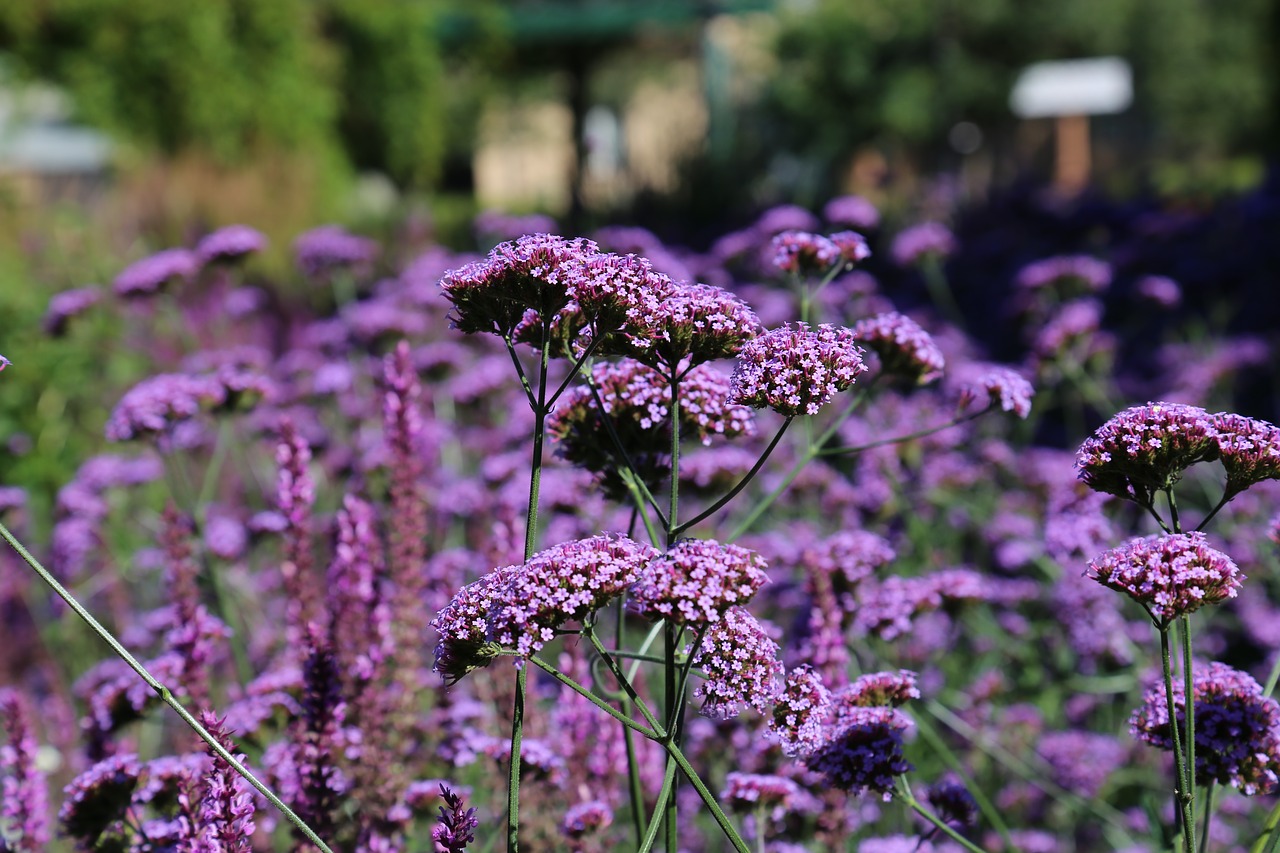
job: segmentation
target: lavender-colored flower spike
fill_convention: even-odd
[[[205,264],[221,261],[230,262],[238,261],[251,254],[263,251],[267,245],[266,237],[257,230],[245,225],[230,225],[212,232],[200,240],[195,249],[196,256]]]
[[[0,688],[0,727],[8,739],[0,751],[0,848],[15,853],[38,853],[45,850],[50,840],[48,804],[46,779],[35,763],[38,744],[31,728],[31,714],[26,702],[16,690]]]
[[[1213,781],[1235,787],[1247,796],[1272,793],[1280,786],[1280,704],[1264,694],[1260,685],[1248,675],[1219,662],[1211,662],[1208,666],[1196,665],[1193,676],[1196,753],[1196,784],[1203,785]],[[1163,750],[1173,750],[1164,684],[1155,684],[1144,694],[1143,703],[1132,715],[1130,725],[1134,737]],[[1184,685],[1180,679],[1174,682],[1173,700],[1177,724],[1180,728],[1185,724],[1186,703]]]
[[[97,287],[83,287],[60,292],[52,297],[42,321],[43,330],[52,337],[59,337],[63,335],[70,319],[83,313],[100,301],[102,293]]]
[[[780,690],[779,682],[783,674],[783,666],[778,658],[779,647],[752,615],[740,607],[731,607],[723,613],[723,618],[708,628],[692,665],[706,673],[706,678],[694,691],[694,696],[703,699],[702,714],[715,720],[726,720],[738,715],[743,705],[749,705],[762,714],[767,714],[775,703]]]
[[[743,345],[733,377],[734,396],[737,401],[755,408],[769,408],[788,417],[816,414],[834,395],[847,389],[866,370],[852,330],[827,324],[812,329],[805,323],[772,330]]]
[[[200,804],[201,841],[210,853],[252,853],[251,839],[255,830],[255,808],[252,790],[247,781],[216,753],[209,749],[213,764],[204,780],[204,792]],[[222,719],[208,711],[201,713],[201,722],[213,737],[243,764],[247,760],[243,754],[238,754]]]
[[[1149,505],[1155,492],[1169,488],[1179,480],[1184,470],[1199,462],[1217,459],[1221,451],[1211,416],[1201,408],[1175,403],[1158,402],[1127,409],[1112,417],[1081,445],[1076,457],[1076,466],[1079,478],[1095,490]]]
[[[446,803],[440,807],[439,822],[432,832],[432,838],[436,845],[436,850],[442,853],[462,853],[468,844],[474,841],[474,832],[479,824],[475,808],[465,809],[463,799],[445,784],[441,783],[441,796]]]
[[[213,654],[210,638],[205,629],[211,618],[201,603],[196,580],[199,569],[194,559],[190,541],[193,530],[191,521],[170,504],[164,510],[161,542],[166,558],[165,577],[169,603],[173,613],[173,624],[167,635],[168,644],[181,662],[178,671],[178,683],[196,709],[205,707],[209,701],[208,664]]]
[[[931,336],[912,319],[895,311],[858,321],[854,328],[857,340],[879,356],[882,373],[899,377],[913,385],[925,385],[941,377],[945,368],[945,358]]]
[[[1280,479],[1280,429],[1268,422],[1230,413],[1220,413],[1213,416],[1213,426],[1216,432],[1220,458],[1227,474],[1226,493],[1234,495],[1263,480]]]
[[[791,757],[803,757],[821,745],[823,738],[823,724],[831,708],[831,696],[818,673],[809,665],[802,665],[788,673],[783,690],[774,708],[766,733],[767,738],[780,744],[784,753]]]
[[[162,251],[134,263],[121,272],[114,280],[113,287],[116,294],[128,298],[147,297],[156,293],[172,280],[187,280],[194,277],[199,268],[199,261],[193,253],[185,249],[175,248]]]
[[[1244,576],[1228,556],[1208,546],[1203,532],[1137,538],[1123,546],[1106,552],[1090,563],[1085,575],[1110,588],[1127,594],[1142,605],[1158,624],[1167,624],[1177,617],[1189,614],[1205,605],[1236,597]]]
[[[649,619],[670,619],[681,624],[704,624],[716,622],[730,606],[746,604],[768,579],[765,562],[760,555],[736,545],[723,545],[713,540],[684,539],[678,542],[667,551],[651,560],[631,589],[630,607]]]
[[[312,506],[315,499],[315,487],[308,468],[312,450],[290,419],[284,417],[279,424],[280,440],[277,446],[277,506],[287,521],[284,532],[284,559],[280,567],[286,600],[286,643],[288,649],[297,650],[301,648],[305,635],[305,626],[314,616],[316,595],[313,575],[313,559],[311,541]]]

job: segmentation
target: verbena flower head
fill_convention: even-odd
[[[717,622],[730,606],[746,604],[768,579],[765,562],[760,555],[740,546],[719,543],[714,540],[686,539],[677,542],[670,550],[653,558],[642,572],[631,590],[630,605],[635,611],[650,619],[669,619],[678,624],[701,624]]]
[[[886,671],[862,675],[853,682],[836,693],[832,698],[838,717],[845,709],[857,707],[898,707],[910,700],[920,698],[920,693],[916,685],[916,673],[906,670],[894,672]]]
[[[745,814],[756,814],[762,812],[771,823],[782,823],[789,813],[817,811],[820,807],[815,797],[803,788],[794,780],[779,775],[750,773],[731,771],[725,775],[725,787],[719,797],[733,811]],[[765,832],[765,827],[757,827],[757,835]]]
[[[58,337],[64,334],[70,319],[83,313],[100,301],[102,293],[97,287],[84,287],[63,291],[53,296],[42,319],[42,327],[47,334]]]
[[[891,249],[892,258],[900,266],[911,266],[930,258],[940,260],[950,256],[957,248],[955,237],[947,227],[937,222],[926,222],[903,230],[895,237]]]
[[[1168,277],[1156,275],[1148,275],[1138,280],[1134,287],[1135,293],[1141,300],[1164,309],[1175,309],[1182,303],[1182,289],[1176,281]]]
[[[772,712],[772,717],[766,730],[766,738],[780,744],[784,754],[790,757],[803,757],[818,747],[823,742],[823,723],[831,709],[831,696],[817,671],[808,665],[801,665],[787,674],[783,689]]]
[[[484,259],[445,273],[439,284],[443,294],[453,305],[451,319],[455,327],[465,333],[494,333],[507,337],[524,320],[526,312],[531,310],[543,317],[551,317],[569,305],[573,297],[570,289],[573,279],[580,275],[587,258],[598,254],[598,245],[584,238],[569,239],[549,234],[540,233],[523,236],[514,241],[498,244]]]
[[[64,790],[64,800],[59,812],[58,819],[64,833],[92,849],[100,835],[114,823],[124,817],[143,769],[136,754],[122,753],[110,757],[96,764],[75,778]]]
[[[759,319],[747,305],[728,291],[711,285],[675,283],[663,296],[660,302],[650,310],[634,312],[619,334],[612,336],[605,349],[615,354],[628,355],[646,364],[670,371],[682,365],[695,365],[712,360],[731,357],[760,332]]]
[[[1028,380],[1015,369],[997,365],[972,365],[972,376],[961,383],[959,398],[959,408],[963,410],[973,402],[981,400],[990,405],[999,405],[1004,412],[1013,412],[1022,419],[1026,419],[1030,414],[1034,388]]]
[[[343,270],[362,271],[372,264],[378,253],[378,246],[375,241],[355,235],[336,225],[328,225],[315,228],[298,236],[294,243],[295,260],[299,269],[308,276],[319,276],[332,271]]]
[[[560,830],[565,837],[575,841],[601,832],[613,823],[613,809],[606,803],[600,800],[589,800],[570,807],[566,812],[560,826]]]
[[[1208,546],[1204,533],[1194,532],[1140,538],[1105,553],[1090,563],[1085,575],[1110,588],[1127,594],[1146,608],[1157,623],[1165,624],[1177,617],[1189,614],[1205,605],[1236,597],[1244,576],[1228,556]]]
[[[962,783],[954,779],[943,779],[927,788],[925,798],[938,817],[954,829],[974,828],[977,823],[978,808],[974,798]]]
[[[847,195],[831,199],[823,208],[823,217],[829,224],[868,230],[878,227],[880,223],[880,214],[875,205],[863,197],[855,195]]]
[[[187,280],[194,277],[199,268],[199,262],[196,256],[186,249],[174,248],[156,253],[129,266],[114,279],[113,288],[117,295],[128,298],[149,296],[156,293],[172,280]]]
[[[1213,416],[1212,421],[1221,461],[1227,473],[1226,492],[1230,495],[1236,494],[1263,480],[1280,479],[1280,429],[1268,422],[1230,413],[1220,413]]]
[[[891,798],[896,777],[913,769],[903,755],[903,735],[909,726],[909,720],[896,709],[879,707],[851,709],[844,717],[841,725],[830,732],[821,745],[803,760],[808,768],[825,776],[829,784],[855,796],[869,790],[882,794],[885,801]]]
[[[753,408],[769,408],[788,417],[814,414],[836,394],[845,390],[867,369],[862,360],[862,351],[855,342],[855,334],[847,328],[824,324],[812,329],[805,323],[772,330],[744,345],[733,375],[734,399]]]
[[[1050,258],[1031,263],[1021,269],[1016,278],[1016,285],[1025,290],[1042,290],[1051,289],[1057,292],[1060,298],[1073,298],[1088,293],[1096,293],[1106,290],[1112,282],[1112,272],[1110,264],[1085,255],[1071,255]]]
[[[1169,488],[1178,481],[1185,470],[1196,463],[1217,459],[1220,452],[1212,417],[1200,407],[1174,403],[1156,402],[1123,410],[1102,425],[1079,449],[1076,459],[1077,476],[1092,489],[1149,505],[1155,492]]]
[[[263,251],[267,245],[267,239],[262,233],[251,227],[237,224],[224,227],[209,234],[200,240],[194,252],[203,264],[238,261],[249,255]]]
[[[726,720],[738,715],[743,705],[748,705],[762,714],[768,714],[779,694],[779,683],[783,675],[783,665],[778,658],[779,647],[757,620],[743,608],[734,606],[726,610],[721,619],[708,628],[692,665],[706,673],[706,678],[694,689],[694,696],[703,699],[701,714],[716,720]]]
[[[522,566],[506,570],[507,580],[495,595],[487,624],[488,639],[508,648],[514,648],[522,658],[536,653],[555,636],[555,629],[568,622],[580,620],[622,594],[637,578],[642,570],[657,553],[653,548],[625,537],[604,535],[561,544],[537,553]]]
[[[435,649],[434,671],[440,673],[448,684],[455,683],[474,669],[488,666],[497,655],[501,647],[489,640],[488,617],[515,567],[508,567],[494,570],[460,590],[432,621],[430,627],[439,633],[440,637]]]
[[[831,234],[828,239],[839,248],[842,260],[845,264],[850,266],[870,257],[871,252],[866,240],[860,233],[845,230]]]
[[[226,402],[226,389],[216,378],[183,374],[161,374],[142,381],[123,396],[108,419],[105,429],[106,438],[111,441],[126,441],[150,435],[164,435],[175,426],[198,415],[203,408],[213,408]]]
[[[827,237],[802,231],[786,231],[772,238],[772,261],[775,268],[784,273],[797,274],[823,274],[843,258],[840,247]]]
[[[1264,694],[1260,685],[1249,675],[1217,661],[1204,666],[1198,664],[1193,671],[1193,693],[1195,718],[1196,784],[1204,785],[1213,782],[1233,786],[1248,796],[1275,792],[1280,785],[1280,704]],[[1131,733],[1136,738],[1163,750],[1172,750],[1173,746],[1164,684],[1154,684],[1144,695],[1143,701],[1130,718]],[[1173,704],[1179,730],[1185,725],[1186,703],[1182,679],[1176,679],[1173,686]]]
[[[878,355],[881,363],[881,370],[884,374],[900,377],[912,384],[923,385],[940,378],[945,368],[945,358],[931,336],[912,319],[896,312],[890,312],[858,321],[854,328],[855,339]]]

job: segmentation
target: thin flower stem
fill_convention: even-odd
[[[930,256],[925,259],[921,265],[922,274],[931,300],[944,317],[958,328],[965,329],[963,316],[955,300],[945,276],[940,259]]]
[[[1145,508],[1154,519],[1165,534],[1169,534],[1173,532],[1156,510],[1152,502],[1148,501],[1140,504],[1143,508]]]
[[[616,661],[608,650],[600,641],[593,629],[587,628],[584,633],[629,698],[635,703],[637,708],[658,738],[666,738],[666,728],[661,725],[648,707],[635,691],[629,680],[622,672]]]
[[[536,411],[538,407],[537,399],[534,395],[528,377],[511,340],[509,335],[504,335],[503,340],[510,356],[531,409]]]
[[[1229,492],[1224,491],[1223,495],[1216,505],[1212,509],[1202,520],[1199,525],[1194,529],[1198,532],[1202,531],[1208,524],[1227,504],[1232,499],[1233,495]]]
[[[661,546],[661,538],[649,515],[645,497],[642,492],[643,484],[632,469],[627,468],[618,472],[620,477],[630,492],[635,506],[634,510],[642,521],[651,543],[655,548]]]
[[[561,672],[550,663],[536,656],[530,656],[529,660],[558,681],[579,694],[628,728],[650,739],[655,738],[657,734],[653,730],[641,725],[610,705],[583,685]]]
[[[922,737],[960,779],[973,797],[981,813],[1000,836],[1005,848],[1010,850],[1015,849],[1008,827],[998,809],[981,787],[975,784],[959,759],[946,743],[931,721],[924,714],[912,714]]]
[[[677,537],[698,523],[712,516],[736,497],[752,480],[768,460],[790,425],[794,420],[794,416],[789,416],[785,420],[761,456],[747,474],[723,496],[709,507],[691,519],[678,526],[675,531]]]
[[[1186,853],[1194,853],[1195,840],[1194,831],[1194,816],[1189,813],[1188,806],[1191,800],[1188,795],[1189,785],[1181,732],[1177,723],[1173,687],[1169,633],[1169,625],[1162,623],[1157,626],[1161,644],[1162,674],[1166,696],[1168,719],[1174,747],[1175,769],[1177,776],[1174,792],[1175,801],[1182,824],[1183,847]]]
[[[1188,804],[1188,811],[1192,817],[1191,834],[1194,835],[1196,761],[1194,683],[1191,630],[1189,615],[1184,614],[1180,619],[1180,626],[1184,679],[1185,708],[1186,722],[1185,751]]]
[[[871,383],[857,392],[846,407],[817,439],[809,441],[804,453],[796,462],[780,484],[756,506],[728,537],[729,542],[735,540],[748,531],[770,506],[781,496],[809,462],[813,460],[827,440],[834,436],[840,425],[848,419],[867,396]]]
[[[325,853],[333,852],[304,821],[259,780],[200,724],[174,696],[168,688],[160,682],[102,625],[35,559],[4,525],[0,523],[0,535],[56,594],[162,699],[207,745],[216,754],[260,793],[295,827],[313,844]]]
[[[963,836],[916,799],[904,775],[896,778],[897,793],[906,803],[910,808],[954,841],[973,853],[987,853],[984,849],[974,844]]]
[[[1199,849],[1199,853],[1208,853],[1208,849],[1212,811],[1214,804],[1214,796],[1216,791],[1214,780],[1210,779],[1206,787],[1205,800],[1205,809],[1203,823],[1201,830],[1201,839]]]
[[[818,455],[825,456],[851,455],[882,446],[900,443],[928,436],[965,423],[975,419],[991,411],[990,407],[985,409],[960,416],[943,423],[919,430],[911,433],[879,440],[856,446],[829,448],[819,451]]]
[[[619,474],[626,484],[628,475],[634,479],[634,485],[643,495],[645,500],[658,516],[664,528],[667,527],[667,521],[657,500],[644,482],[618,434],[612,419],[605,407],[603,400],[591,375],[588,372],[585,376],[587,386],[591,392],[599,410],[609,436],[625,467]]]
[[[1276,686],[1278,680],[1280,680],[1280,655],[1278,655],[1265,683],[1262,696],[1266,697],[1270,697]]]
[[[755,814],[756,831],[755,844],[755,853],[766,853],[766,837],[765,828],[767,819],[767,806],[764,802],[756,805]]]
[[[665,813],[666,804],[671,795],[677,767],[674,761],[669,761],[666,767],[662,784],[655,805],[654,812],[650,818],[648,826],[641,844],[638,853],[651,853],[656,843],[657,837],[663,825]]]
[[[680,417],[679,380],[674,367],[670,379],[671,401],[671,462],[669,508],[667,515],[667,548],[671,548],[678,534],[679,461],[680,447]]]
[[[632,822],[637,848],[643,839],[645,827],[643,789],[639,772],[639,762],[632,730],[624,725],[622,731],[627,762],[628,792],[632,813]],[[615,610],[615,648],[619,648],[623,645],[625,632],[625,595],[616,599]],[[619,701],[623,713],[630,717],[634,705],[625,694]],[[595,674],[594,663],[602,661],[602,657],[593,662],[592,670],[593,678]]]
[[[664,669],[665,720],[668,734],[666,739],[670,745],[679,746],[681,733],[679,727],[683,695],[677,688],[678,672],[676,658],[680,632],[675,624],[668,620],[665,630]],[[677,536],[679,485],[680,417],[679,378],[676,367],[672,366],[669,384],[671,394],[670,415],[671,445],[669,505],[667,516],[666,549],[672,548]],[[668,853],[677,853],[679,848],[678,805],[677,791],[680,780],[673,775],[665,808],[665,847]],[[668,757],[668,765],[675,759]]]
[[[612,655],[620,659],[662,664],[665,659],[659,655],[645,654],[625,651],[620,649],[610,651]]]
[[[750,849],[724,813],[718,802],[689,762],[677,744],[668,742],[665,747],[705,804],[725,836],[738,853],[751,853]]]
[[[1250,849],[1250,853],[1274,853],[1280,846],[1280,802],[1279,800],[1269,813],[1263,827],[1262,831]]]
[[[677,637],[677,629],[674,623],[668,620],[664,629],[665,638],[663,671],[664,677],[664,717],[667,733],[663,743],[676,744],[675,739],[679,702],[676,692],[677,666],[675,660]],[[674,790],[679,780],[673,777],[670,784],[672,789],[665,804],[665,847],[668,853],[678,853],[678,812]],[[669,772],[672,768],[674,757],[669,755],[667,761]]]
[[[574,362],[568,374],[549,398],[547,403],[548,407],[553,406],[587,362],[594,354],[599,342],[603,336],[595,335],[583,352]]]

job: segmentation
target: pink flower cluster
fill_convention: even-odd
[[[757,620],[743,608],[735,606],[726,610],[721,619],[708,628],[693,662],[694,667],[703,671],[707,677],[694,689],[694,696],[703,699],[702,714],[716,720],[725,720],[737,716],[745,704],[766,715],[773,706],[779,692],[779,683],[783,675],[783,666],[779,658],[779,647]]]
[[[1177,617],[1189,614],[1205,605],[1236,597],[1244,577],[1236,565],[1227,555],[1208,546],[1204,533],[1195,532],[1135,539],[1094,559],[1087,569],[1086,576],[1112,589],[1125,593],[1144,606],[1157,623],[1166,624]]]
[[[669,619],[679,624],[705,624],[717,622],[730,606],[746,604],[768,579],[765,562],[759,554],[737,545],[721,544],[714,540],[686,539],[678,542],[667,551],[649,562],[631,589],[629,604],[634,611],[650,619]]]
[[[769,408],[788,417],[816,414],[834,395],[849,388],[866,369],[852,330],[824,323],[813,330],[806,324],[800,323],[773,330],[746,344],[739,354],[739,363],[733,374],[734,396],[738,401],[754,408]]]
[[[890,312],[858,321],[854,328],[856,340],[880,356],[881,373],[899,377],[914,385],[927,384],[941,377],[946,365],[945,358],[931,336],[912,319],[896,312]]]

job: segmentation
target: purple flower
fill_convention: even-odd
[[[999,404],[1004,412],[1013,412],[1023,419],[1029,417],[1034,389],[1031,383],[1015,369],[997,365],[974,365],[965,366],[964,372],[973,376],[962,381],[959,394],[959,408],[963,410],[973,402],[983,400],[989,405]]]
[[[200,807],[201,840],[220,853],[248,853],[252,850],[251,839],[255,830],[255,815],[254,794],[247,781],[210,747],[209,753],[213,763],[204,780],[205,791]],[[242,764],[247,760],[244,754],[237,754],[225,725],[225,719],[219,719],[214,713],[205,711],[201,715],[201,722],[213,737]]]
[[[577,840],[601,832],[613,823],[613,810],[608,804],[600,800],[590,800],[570,807],[566,812],[560,826],[561,833],[567,838]]]
[[[1110,774],[1126,762],[1126,749],[1112,736],[1080,731],[1063,731],[1045,734],[1037,746],[1037,751],[1053,770],[1053,777],[1056,784],[1080,796],[1090,799],[1097,797]],[[1161,691],[1162,704],[1165,697]]]
[[[820,224],[814,215],[802,207],[792,204],[783,204],[765,210],[753,225],[751,229],[760,234],[771,236],[786,230],[807,231],[814,231]]]
[[[885,801],[891,798],[896,777],[913,769],[903,755],[903,734],[909,726],[909,720],[894,708],[854,708],[845,715],[840,726],[829,733],[822,744],[803,760],[808,768],[823,775],[831,785],[855,796],[869,790],[882,794]]]
[[[869,257],[871,252],[865,238],[860,233],[845,230],[831,234],[828,239],[839,248],[842,260],[847,265],[851,266]]]
[[[471,224],[476,235],[486,240],[503,241],[515,240],[522,235],[555,232],[557,225],[553,218],[544,214],[513,215],[494,210],[488,210],[478,213]]]
[[[1112,273],[1110,264],[1085,255],[1072,255],[1049,258],[1029,264],[1020,270],[1016,278],[1016,285],[1025,290],[1041,290],[1052,288],[1063,298],[1073,298],[1084,293],[1096,293],[1106,290],[1111,283]]]
[[[1135,285],[1135,293],[1142,300],[1156,306],[1167,309],[1177,308],[1182,303],[1182,290],[1179,284],[1171,278],[1157,275],[1147,275],[1138,280]]]
[[[931,336],[912,319],[895,311],[858,321],[854,328],[854,338],[879,356],[882,373],[900,377],[912,384],[924,385],[941,377],[945,367],[945,357]]]
[[[468,844],[474,841],[474,832],[479,824],[475,808],[465,809],[462,797],[441,782],[441,797],[445,802],[440,807],[438,824],[432,831],[432,838],[436,845],[436,850],[442,853],[462,853]]]
[[[1127,409],[1115,415],[1081,445],[1075,461],[1079,478],[1095,490],[1149,505],[1154,493],[1169,488],[1179,480],[1184,470],[1197,463],[1217,459],[1220,451],[1211,416],[1201,408],[1175,403],[1156,402]]]
[[[101,300],[101,291],[95,287],[83,287],[60,292],[52,297],[42,320],[42,327],[46,333],[54,337],[63,335],[70,319],[83,313]]]
[[[64,799],[58,818],[63,832],[82,843],[88,848],[92,848],[101,834],[117,821],[123,819],[142,772],[142,766],[135,754],[123,753],[104,759],[76,777],[64,790]]]
[[[455,683],[472,670],[488,665],[500,650],[497,644],[489,640],[488,619],[490,611],[501,601],[500,594],[516,567],[498,568],[461,589],[433,620],[430,626],[441,635],[435,649],[434,671],[441,673],[447,685]]]
[[[126,441],[150,435],[165,436],[177,425],[194,417],[204,408],[211,408],[225,404],[227,392],[223,385],[211,377],[182,374],[161,374],[142,381],[123,396],[108,419],[105,429],[106,438],[111,441]]]
[[[276,449],[277,476],[276,489],[277,506],[285,519],[283,560],[280,564],[282,583],[286,596],[286,643],[295,654],[305,637],[305,629],[315,609],[316,592],[314,588],[311,530],[312,507],[315,501],[315,486],[309,470],[312,449],[287,416],[279,424],[280,439]]]
[[[3,355],[0,355],[0,373],[7,367],[11,365],[11,361]]]
[[[684,539],[650,561],[632,587],[629,603],[633,610],[650,619],[669,619],[679,624],[701,624],[717,622],[730,606],[746,604],[768,579],[765,562],[760,555],[736,545],[723,545],[713,540]]]
[[[295,259],[300,271],[309,276],[319,276],[328,272],[343,269],[359,271],[371,265],[378,253],[378,246],[374,241],[354,235],[337,225],[326,225],[305,232],[297,237],[294,243]]]
[[[898,707],[910,700],[920,698],[920,693],[916,685],[916,673],[906,670],[894,672],[886,671],[862,675],[852,683],[833,694],[832,699],[837,719],[849,709],[860,707]]]
[[[956,830],[976,827],[978,810],[976,801],[963,784],[955,779],[944,779],[928,787],[924,796],[939,818]]]
[[[522,566],[508,569],[506,583],[496,596],[487,624],[488,638],[527,657],[536,653],[555,636],[555,629],[567,622],[580,620],[622,594],[634,581],[657,552],[648,546],[624,537],[607,535],[565,543],[535,554]]]
[[[894,550],[883,537],[865,530],[845,530],[834,534],[804,549],[801,556],[803,566],[807,572],[821,572],[831,575],[836,582],[835,592],[839,594],[846,593],[896,557]]]
[[[248,226],[236,224],[224,227],[207,235],[198,242],[195,253],[203,265],[219,261],[233,262],[241,259],[250,254],[263,251],[267,245],[267,240],[262,233]]]
[[[1261,687],[1253,678],[1222,663],[1212,662],[1208,666],[1196,665],[1193,674],[1196,756],[1196,784],[1203,785],[1213,781],[1235,787],[1248,796],[1273,793],[1280,784],[1280,704],[1265,695]],[[1142,705],[1133,712],[1130,722],[1132,736],[1160,749],[1173,750],[1164,684],[1155,684],[1144,695]],[[1173,686],[1173,704],[1179,730],[1185,725],[1186,704],[1183,680],[1176,679]]]
[[[1221,461],[1227,473],[1226,493],[1234,495],[1263,480],[1280,479],[1280,429],[1268,422],[1230,413],[1217,413],[1212,419]]]
[[[30,710],[24,698],[11,688],[0,689],[0,725],[8,740],[0,750],[0,825],[3,829],[3,849],[17,853],[38,853],[46,848],[50,840],[46,779],[37,766],[38,743],[32,731]]]
[[[755,618],[742,607],[727,608],[722,618],[707,629],[692,666],[705,672],[706,677],[694,691],[694,696],[704,700],[700,713],[715,720],[725,720],[739,715],[742,705],[749,705],[762,714],[769,713],[779,693],[779,681],[783,675],[783,664],[778,660],[779,647]]]
[[[785,231],[775,236],[772,241],[772,260],[774,267],[784,273],[798,274],[821,274],[827,272],[834,264],[843,259],[841,249],[831,240],[823,236],[802,231]]]
[[[880,223],[880,214],[875,205],[865,198],[857,195],[847,195],[831,199],[823,208],[823,217],[828,223],[866,230],[876,229]]]
[[[674,284],[650,310],[633,312],[619,334],[611,337],[605,348],[614,354],[629,355],[646,364],[671,372],[683,364],[695,365],[712,360],[731,357],[760,332],[759,320],[749,306],[727,291],[707,284]]]
[[[892,244],[891,253],[894,260],[899,266],[911,266],[921,262],[927,258],[943,259],[951,255],[957,248],[955,237],[944,225],[934,222],[927,222],[905,229],[896,236]]]
[[[1079,361],[1109,345],[1107,335],[1099,333],[1104,307],[1097,299],[1084,298],[1072,300],[1061,306],[1036,334],[1031,348],[1038,358],[1049,361],[1056,359],[1067,358]]]
[[[805,757],[823,742],[823,724],[831,708],[831,696],[818,673],[809,665],[802,665],[788,673],[781,693],[774,707],[766,733],[767,738],[780,744],[784,754],[793,757]]]
[[[1086,576],[1109,588],[1126,593],[1145,608],[1157,624],[1166,625],[1177,617],[1189,614],[1205,605],[1236,597],[1244,576],[1228,556],[1208,546],[1204,533],[1194,532],[1187,534],[1173,534],[1135,539],[1094,559],[1087,569]]]
[[[762,813],[771,824],[781,824],[789,814],[819,811],[820,803],[794,780],[779,775],[750,773],[731,771],[725,775],[725,787],[719,796],[734,812],[749,814]],[[763,833],[764,827],[757,827],[757,834]]]
[[[824,324],[812,329],[805,323],[772,330],[744,345],[733,375],[734,399],[753,408],[769,408],[788,417],[816,414],[834,395],[847,389],[867,369],[861,360],[862,351],[855,343],[855,334],[847,328]]]
[[[114,279],[113,288],[117,295],[128,298],[149,296],[158,292],[169,282],[175,279],[188,280],[194,277],[200,266],[198,259],[192,252],[180,247],[162,251],[136,262],[125,269]]]

